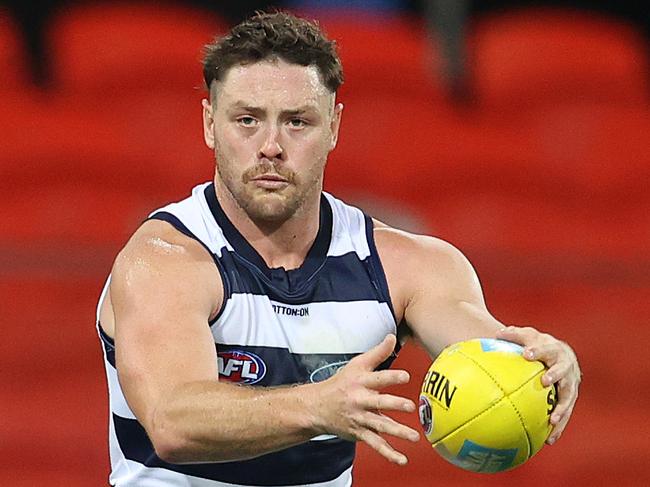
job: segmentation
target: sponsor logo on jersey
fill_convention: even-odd
[[[266,373],[267,367],[263,360],[258,356],[250,352],[243,351],[231,350],[232,351],[218,352],[217,360],[220,379],[232,382],[247,384],[254,384],[262,380]]]
[[[309,317],[309,309],[307,306],[301,307],[292,307],[274,304],[272,304],[273,309],[276,314],[286,316]]]
[[[310,382],[314,383],[323,381],[333,376],[338,370],[346,365],[349,361],[346,360],[327,364],[318,368],[311,373],[309,378]]]

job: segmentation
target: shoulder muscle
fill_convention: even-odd
[[[414,234],[380,224],[375,227],[375,241],[391,288],[391,292],[402,296],[405,304],[417,298],[420,294],[425,293],[429,296],[453,296],[482,301],[482,295],[478,278],[470,262],[456,247],[445,241],[434,237]]]
[[[114,307],[121,307],[124,312],[144,307],[158,309],[165,308],[172,303],[175,309],[179,302],[186,302],[191,305],[198,307],[209,316],[219,307],[223,291],[217,268],[207,250],[198,242],[180,233],[166,222],[150,220],[140,227],[117,257],[113,268],[110,291]]]

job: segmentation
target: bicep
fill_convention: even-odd
[[[503,325],[491,315],[487,308],[476,272],[462,253],[449,244],[439,241],[426,243],[420,251],[422,255],[418,276],[406,307],[404,317],[414,336],[427,351],[431,357],[436,357],[447,345],[468,339],[482,337],[492,337]]]
[[[152,239],[146,236],[139,240],[132,241],[118,258],[113,270],[110,288],[115,319],[116,366],[121,387],[132,410],[146,428],[150,425],[153,410],[178,387],[194,381],[217,380],[218,374],[215,345],[208,325],[209,317],[222,290],[218,273],[206,251],[189,243],[178,243]]]

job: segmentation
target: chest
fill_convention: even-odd
[[[269,386],[310,381],[316,382],[327,378],[353,357],[368,350],[381,342],[387,334],[396,332],[396,326],[388,305],[378,301],[314,302],[291,304],[272,299],[268,295],[232,294],[221,315],[211,328],[218,354],[220,378],[236,382]]]

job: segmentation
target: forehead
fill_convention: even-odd
[[[280,59],[270,59],[248,64],[234,66],[228,70],[224,78],[217,83],[217,105],[234,103],[240,100],[244,100],[256,106],[278,105],[284,108],[294,106],[301,106],[307,104],[328,104],[332,95],[322,82],[317,66],[304,66],[288,63]]]

